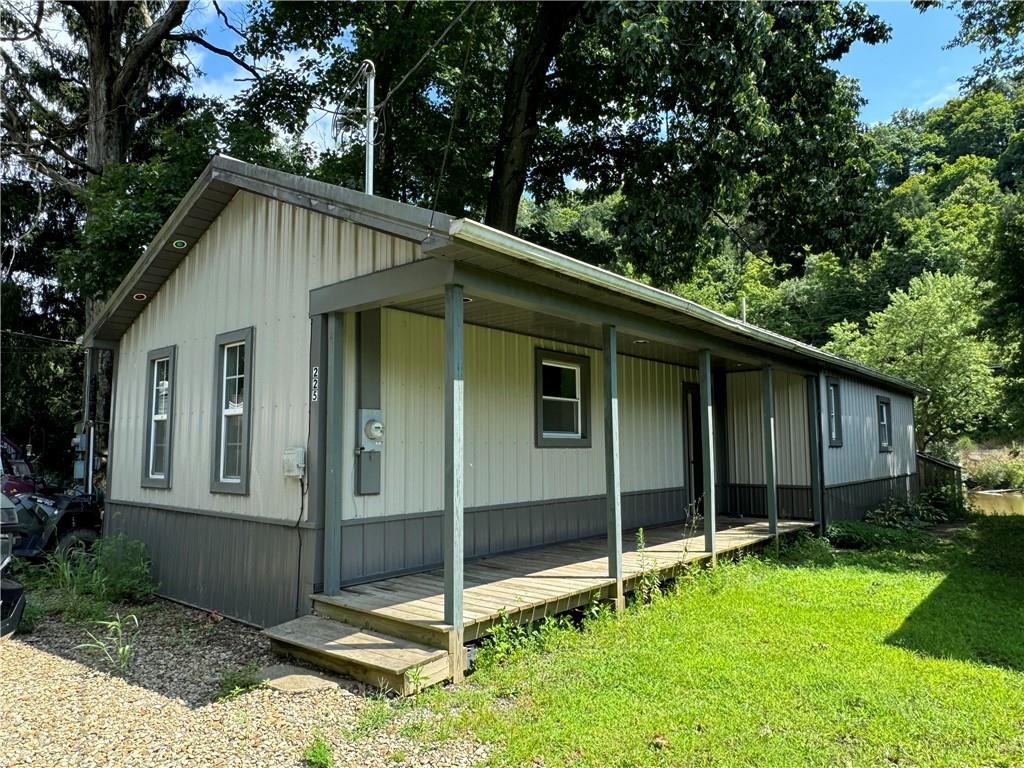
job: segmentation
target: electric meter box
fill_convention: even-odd
[[[285,477],[301,478],[305,476],[306,460],[306,452],[304,446],[293,446],[285,449],[282,458],[283,473]]]

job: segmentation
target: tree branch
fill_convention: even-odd
[[[168,38],[172,30],[179,25],[189,4],[189,0],[174,0],[167,9],[142,35],[125,56],[122,66],[114,82],[112,103],[117,104],[122,103],[126,95],[136,83],[144,66],[164,40]]]
[[[247,35],[243,31],[232,24],[227,15],[220,7],[217,0],[213,0],[213,6],[217,14],[222,20],[226,28],[233,32],[241,38],[246,39]]]
[[[38,37],[41,33],[41,26],[44,13],[44,5],[43,0],[39,0],[36,9],[36,18],[24,36],[15,35],[10,37],[0,37],[0,41],[7,42],[23,42]]]
[[[194,43],[216,54],[227,58],[240,67],[244,69],[258,79],[262,78],[262,73],[254,66],[242,59],[232,52],[214,45],[210,43],[195,32],[186,32],[167,35],[166,39],[175,41],[188,42]]]

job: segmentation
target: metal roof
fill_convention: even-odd
[[[787,358],[814,362],[817,366],[875,381],[912,393],[926,394],[928,390],[913,383],[709,309],[681,297],[537,245],[469,219],[455,219],[447,215],[218,155],[214,157],[84,333],[84,344],[118,341],[238,190],[245,190],[420,243],[425,252],[544,284],[552,280],[569,281],[574,290],[599,301],[626,302],[658,319],[781,354]]]

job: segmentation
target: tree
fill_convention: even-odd
[[[909,290],[892,292],[888,307],[867,317],[867,329],[862,331],[852,322],[837,323],[831,330],[833,339],[825,346],[827,350],[898,376],[928,388],[931,394],[918,399],[915,407],[916,433],[919,449],[926,450],[935,443],[953,439],[976,428],[991,411],[997,396],[996,382],[992,369],[994,354],[993,346],[979,334],[982,289],[977,280],[966,275],[944,275],[940,273],[925,273],[910,280]]]
[[[1018,75],[1024,72],[1024,41],[1021,36],[1024,25],[1024,4],[1016,0],[954,0],[952,4],[957,10],[961,24],[960,30],[947,47],[957,47],[977,45],[985,55],[984,60],[976,66],[973,75],[967,79],[968,84],[976,84],[993,77]],[[915,6],[922,10],[938,4],[935,0],[914,0]]]

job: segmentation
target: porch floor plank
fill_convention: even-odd
[[[582,604],[592,597],[605,595],[613,582],[608,575],[605,537],[592,538],[489,557],[464,564],[464,628],[467,639],[479,636],[504,615],[514,616],[519,621],[528,621]],[[337,596],[313,595],[314,604],[339,607],[400,622],[444,630],[443,572],[437,570],[386,579],[343,589]],[[681,566],[711,559],[704,547],[703,532],[684,525],[673,525],[645,530],[646,547],[638,553],[634,536],[624,536],[623,577],[629,587],[646,569],[666,573]],[[735,518],[720,520],[721,528],[717,533],[718,556],[769,541],[768,524],[765,519]],[[814,527],[806,521],[779,520],[780,535]]]

